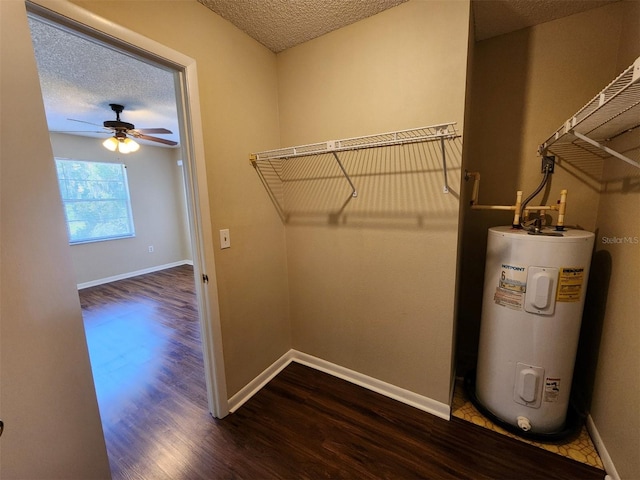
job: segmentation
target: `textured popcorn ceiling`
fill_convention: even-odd
[[[179,137],[173,73],[75,34],[46,22],[31,18],[29,22],[39,75],[45,110],[50,131],[102,138],[108,138],[110,131],[102,128],[103,120],[116,120],[116,115],[110,108],[109,103],[122,104],[125,108],[120,120],[134,124],[138,128],[167,128],[174,134],[159,134],[154,136],[178,142]]]
[[[275,53],[282,51],[327,33],[358,21],[405,2],[406,0],[197,0],[230,22]]]
[[[41,81],[46,114],[50,130],[70,132],[81,135],[105,137],[105,133],[99,133],[103,121],[116,119],[108,103],[117,103],[126,106],[121,119],[140,128],[163,127],[173,131],[174,135],[156,135],[162,138],[179,141],[173,73],[108,47],[37,20],[30,20],[33,40]],[[273,51],[278,52],[401,4],[406,0],[198,0]],[[615,0],[472,0],[477,41],[601,6]]]
[[[476,0],[472,1],[475,27],[475,40],[478,41],[543,23],[591,9],[600,7],[618,0]]]
[[[279,52],[403,3],[408,0],[197,0],[201,3],[230,22],[275,53]],[[475,40],[482,40],[602,6],[617,0],[472,0],[475,28]],[[417,1],[434,1],[432,0],[413,0]]]

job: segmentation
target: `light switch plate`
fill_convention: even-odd
[[[230,242],[229,229],[222,229],[219,231],[220,235],[220,247],[221,249],[230,248]]]

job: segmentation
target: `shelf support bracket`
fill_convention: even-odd
[[[449,189],[447,173],[446,157],[445,148],[445,138],[441,137],[440,141],[441,145],[442,157],[443,166],[444,180],[443,193],[447,194],[449,193]]]
[[[573,135],[581,140],[590,144],[595,147],[600,149],[613,156],[637,168],[640,168],[640,164],[620,153],[580,133],[573,130],[569,130],[569,133]]]
[[[348,182],[351,187],[352,191],[351,196],[355,198],[358,194],[356,189],[348,174],[347,173],[336,152],[332,152],[333,155],[338,165],[339,166]]]

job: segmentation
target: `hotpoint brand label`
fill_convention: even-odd
[[[499,283],[499,287],[506,290],[510,290],[516,292],[524,292],[526,288],[527,271],[526,267],[506,264],[501,264],[501,274]]]

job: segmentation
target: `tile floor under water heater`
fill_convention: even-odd
[[[452,412],[453,416],[510,437],[524,442],[551,452],[600,469],[604,470],[603,464],[587,431],[586,427],[583,425],[578,437],[566,443],[541,443],[528,440],[508,432],[492,422],[481,414],[467,397],[464,388],[462,378],[456,382]]]

